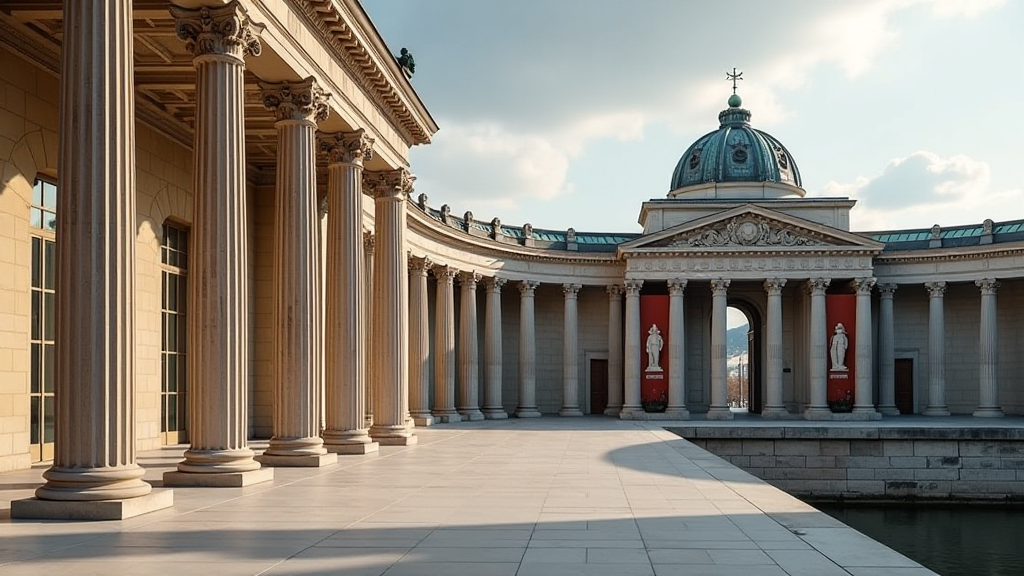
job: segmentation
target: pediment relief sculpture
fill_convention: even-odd
[[[719,247],[742,246],[747,247],[768,246],[772,247],[813,246],[828,245],[825,241],[808,235],[794,228],[766,218],[752,215],[743,215],[675,236],[668,241],[667,247]]]

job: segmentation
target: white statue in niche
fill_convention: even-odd
[[[663,370],[660,366],[660,354],[663,348],[664,342],[659,329],[656,324],[652,324],[648,332],[648,336],[646,342],[646,349],[648,356],[648,366],[646,369],[647,372],[662,372]]]
[[[844,372],[848,371],[845,361],[846,354],[848,347],[848,337],[843,323],[837,323],[834,329],[834,333],[831,339],[830,352],[832,366],[831,371],[836,372]]]

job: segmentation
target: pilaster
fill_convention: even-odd
[[[707,419],[732,419],[733,415],[727,403],[727,377],[728,365],[726,333],[727,333],[727,291],[731,280],[719,278],[711,280],[712,300],[711,347],[711,403],[707,415]]]
[[[944,296],[947,286],[945,281],[925,283],[925,287],[929,294],[929,340],[929,391],[928,402],[924,414],[930,416],[946,416],[950,415],[945,399],[945,340],[944,317]]]
[[[515,415],[520,418],[529,418],[541,416],[536,403],[536,345],[535,322],[535,292],[540,283],[532,280],[523,280],[518,285],[521,297],[520,304],[519,378],[519,397]]]
[[[975,284],[980,288],[981,294],[979,353],[979,403],[973,415],[977,417],[1003,417],[1004,413],[999,404],[998,395],[998,371],[999,367],[998,348],[998,326],[996,294],[1000,284],[997,280],[990,278],[976,280]]]
[[[583,416],[579,403],[579,358],[578,295],[581,285],[567,283],[562,286],[564,297],[563,338],[563,399],[562,406],[559,412],[560,416]]]
[[[879,412],[885,415],[900,415],[895,403],[895,335],[894,312],[894,293],[897,288],[896,284],[886,283],[876,285],[879,292],[879,336],[878,340],[879,358]]]
[[[667,282],[670,299],[669,322],[669,369],[668,404],[666,410],[666,416],[674,419],[689,419],[689,412],[685,405],[685,377],[686,373],[685,358],[686,349],[685,344],[685,307],[684,294],[687,284],[687,280],[681,279],[672,279]]]
[[[604,413],[610,416],[617,416],[622,409],[623,401],[623,299],[624,288],[621,284],[615,284],[606,287],[609,299],[608,348],[608,375],[607,406]]]
[[[504,411],[502,397],[503,373],[501,290],[507,280],[499,277],[492,277],[486,283],[485,337],[484,345],[485,349],[484,380],[484,405],[482,411],[486,419],[506,419],[509,415]]]

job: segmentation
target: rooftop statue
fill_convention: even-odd
[[[412,54],[408,49],[403,47],[400,52],[400,56],[396,59],[408,78],[411,78],[415,71],[415,61]]]

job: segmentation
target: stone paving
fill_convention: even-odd
[[[339,464],[319,469],[276,468],[275,481],[245,488],[175,488],[175,508],[119,522],[46,522],[9,519],[9,500],[30,496],[44,468],[0,474],[0,574],[148,575],[173,574],[548,576],[570,575],[743,576],[921,576],[935,574],[910,560],[655,425],[598,417],[474,422],[417,429],[421,443],[413,447],[382,447],[379,455],[343,456]],[[180,458],[181,446],[138,455],[153,484]]]

